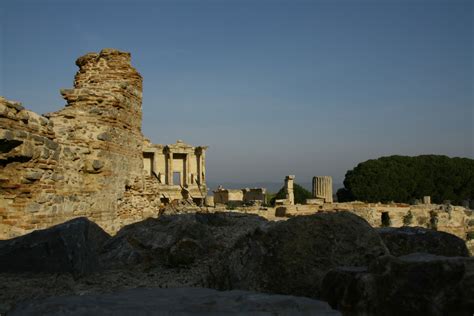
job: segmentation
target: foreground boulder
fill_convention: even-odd
[[[55,273],[70,272],[76,275],[81,275],[93,272],[99,270],[99,259],[98,255],[102,246],[110,239],[110,236],[97,225],[85,218],[77,218],[61,224],[42,230],[35,231],[29,234],[8,240],[0,241],[0,271],[5,272],[42,272]]]
[[[327,303],[307,298],[239,291],[221,292],[203,288],[172,288],[168,289],[152,288],[137,288],[106,294],[54,297],[43,300],[24,303],[15,308],[9,315],[117,315],[212,315],[340,315],[340,313],[331,309]]]
[[[366,266],[380,256],[388,254],[388,250],[375,230],[363,219],[348,212],[332,212],[292,218],[286,221],[278,222],[261,228],[241,238],[234,248],[224,254],[221,263],[213,267],[209,282],[209,286],[221,289],[239,289],[313,297],[317,298],[320,294],[322,280],[327,271],[338,266]]]
[[[108,268],[134,267],[149,268],[160,266],[172,268],[179,267],[188,267],[201,260],[209,261],[220,252],[232,246],[239,237],[255,229],[267,221],[257,216],[234,213],[194,213],[192,214],[170,215],[162,215],[158,219],[150,218],[144,221],[132,224],[123,228],[104,246],[101,256],[102,265]]]
[[[349,314],[378,315],[467,315],[471,316],[474,309],[474,258],[436,256],[424,253],[416,253],[397,258],[392,256],[381,257],[367,267],[341,267],[334,269],[327,273],[323,281],[322,292],[322,298],[330,303],[332,307]]]
[[[401,256],[413,253],[420,252],[449,257],[455,256],[468,257],[469,253],[465,241],[454,235],[445,232],[437,231],[420,227],[404,227],[398,228],[387,227],[383,228],[378,228],[377,231],[393,256]]]

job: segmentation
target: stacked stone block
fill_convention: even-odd
[[[73,89],[62,89],[61,93],[67,102],[66,107],[60,111],[41,116],[25,109],[18,103],[0,97],[0,238],[10,238],[33,230],[50,226],[75,217],[86,216],[100,225],[109,232],[114,232],[125,224],[142,219],[143,214],[134,209],[134,203],[123,203],[127,198],[125,191],[133,187],[140,189],[143,185],[143,137],[141,131],[142,76],[130,65],[130,54],[112,49],[105,49],[98,53],[89,53],[75,61],[80,70],[76,74]],[[118,214],[118,203],[132,205]]]
[[[0,237],[14,236],[36,228],[39,223],[45,221],[45,215],[37,212],[42,208],[39,202],[48,199],[53,189],[54,183],[61,176],[54,171],[59,161],[60,151],[59,145],[54,141],[54,132],[52,122],[46,118],[27,110],[18,102],[10,101],[0,96]]]
[[[289,175],[285,177],[285,190],[287,203],[290,205],[294,205],[295,204],[294,195],[294,182],[295,176],[293,175]]]

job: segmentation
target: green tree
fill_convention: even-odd
[[[301,186],[295,183],[294,184],[294,193],[295,203],[297,204],[301,204],[305,203],[306,199],[310,199],[312,196],[311,192],[310,192]],[[270,201],[270,205],[275,205],[275,200],[278,199],[284,199],[286,198],[286,194],[285,189],[283,186],[277,193]]]
[[[427,195],[431,196],[434,203],[441,203],[445,200],[449,200],[454,204],[461,204],[463,200],[474,199],[474,160],[466,158],[450,158],[446,156],[432,155],[423,155],[414,157],[400,156],[392,156],[369,160],[359,164],[353,169],[347,172],[344,181],[344,188],[337,190],[338,200],[342,202],[346,201],[359,200],[370,202],[385,202],[392,201],[408,203],[413,200]]]

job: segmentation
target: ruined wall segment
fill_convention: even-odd
[[[131,57],[129,53],[111,49],[105,49],[98,53],[89,53],[77,59],[76,64],[79,68],[74,81],[74,89],[62,89],[61,93],[67,102],[65,108],[48,116],[53,123],[58,142],[63,146],[61,160],[65,162],[59,166],[65,175],[65,182],[69,184],[62,189],[61,196],[77,196],[79,190],[82,201],[87,201],[87,205],[80,205],[81,212],[110,232],[116,231],[124,223],[134,221],[139,214],[117,214],[117,201],[121,199],[126,188],[133,186],[142,187],[141,179],[143,167],[142,153],[143,145],[143,137],[141,131],[141,121],[142,77],[131,65]],[[64,207],[70,207],[70,202]]]
[[[244,203],[251,203],[266,204],[266,188],[246,188],[242,190],[244,191],[243,199]]]
[[[55,140],[52,122],[46,118],[25,109],[20,103],[0,97],[0,239],[13,237],[34,229],[49,216],[41,211],[42,207],[41,203],[45,201],[46,197],[53,191],[54,184],[60,176],[55,171],[60,155],[60,148]]]
[[[105,49],[98,53],[89,53],[75,61],[79,69],[75,77],[73,89],[62,89],[61,93],[67,102],[66,107],[60,111],[41,116],[23,109],[18,103],[0,99],[0,161],[0,238],[9,238],[36,229],[47,227],[78,216],[86,216],[110,232],[114,232],[127,223],[142,219],[140,212],[118,214],[117,205],[123,197],[125,191],[134,188],[138,190],[143,186],[143,137],[141,131],[142,76],[130,65],[130,54],[112,49]]]
[[[468,209],[460,206],[432,204],[424,204],[412,205],[401,203],[392,203],[388,204],[376,203],[368,203],[357,201],[352,202],[336,203],[325,203],[317,205],[287,205],[275,207],[275,216],[279,217],[283,216],[290,217],[301,215],[310,215],[319,212],[332,212],[347,211],[355,214],[363,218],[373,227],[401,227],[406,226],[427,228],[445,232],[452,234],[466,241],[466,245],[472,255],[474,255],[474,210]]]
[[[58,125],[78,128],[73,135],[58,135],[65,143],[73,140],[85,142],[98,141],[102,147],[120,153],[119,146],[125,146],[130,150],[126,153],[135,157],[136,170],[140,166],[143,138],[141,130],[142,113],[141,109],[142,89],[142,77],[131,65],[130,54],[112,49],[105,49],[98,53],[89,53],[77,59],[76,64],[79,68],[74,81],[74,89],[62,89],[61,93],[67,102],[66,108],[50,115],[57,124],[57,129],[62,128]],[[83,129],[87,133],[82,133]]]
[[[142,88],[142,76],[130,65],[130,54],[112,49],[105,49],[98,53],[89,53],[79,58],[76,63],[80,69],[75,76],[74,89],[62,89],[61,93],[67,102],[66,108],[49,115],[54,125],[58,140],[61,144],[82,147],[89,147],[97,152],[98,156],[109,155],[105,158],[113,158],[109,154],[117,154],[127,159],[127,170],[134,175],[142,175],[142,159],[143,137],[141,130],[142,114],[141,110]],[[114,171],[119,172],[122,162]]]

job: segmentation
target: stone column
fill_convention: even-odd
[[[294,205],[295,204],[294,197],[294,180],[295,176],[294,175],[290,175],[285,177],[285,186],[286,198],[288,202],[290,205]]]
[[[202,183],[202,152],[200,152],[198,156],[198,160],[197,175],[199,181],[199,185],[203,184]]]
[[[190,164],[190,155],[188,152],[185,157],[185,169],[186,169],[183,173],[185,174],[183,186],[184,184],[184,186],[192,184],[191,183]]]
[[[204,185],[206,181],[206,176],[205,159],[205,151],[203,148],[201,156],[201,184]]]
[[[332,203],[333,201],[332,181],[332,177],[328,176],[315,176],[314,178],[313,176],[312,194],[314,198],[325,199],[323,200],[327,203]]]
[[[431,196],[424,196],[423,199],[423,203],[426,204],[431,204]]]
[[[197,168],[196,166],[197,175],[196,175],[198,183],[200,184],[202,183],[201,168],[201,152],[196,152],[197,162]]]
[[[173,154],[170,152],[168,152],[168,168],[167,172],[168,176],[168,185],[173,185]]]

